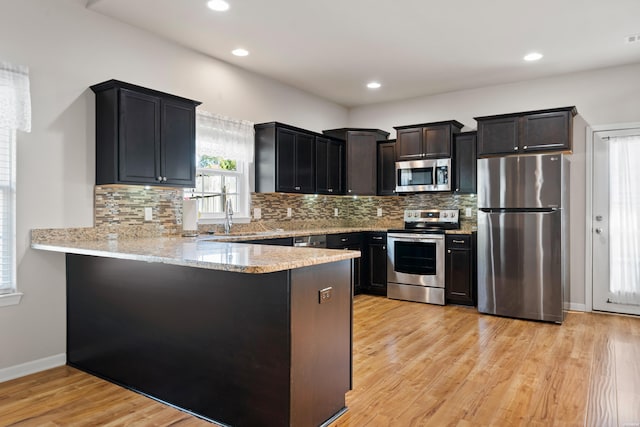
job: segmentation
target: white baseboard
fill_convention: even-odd
[[[577,303],[573,303],[569,302],[571,303],[565,303],[564,306],[565,310],[586,312],[586,304]]]
[[[31,374],[39,372],[56,367],[62,366],[66,364],[66,353],[60,354],[17,365],[6,368],[0,369],[0,383]]]

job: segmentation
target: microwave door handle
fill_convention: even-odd
[[[437,166],[434,164],[432,168],[432,184],[434,187],[438,185],[439,184],[436,180],[437,174]]]

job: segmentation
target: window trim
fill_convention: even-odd
[[[1,294],[0,295],[0,307],[2,307],[14,305],[18,305],[21,301],[21,299],[24,294],[21,292],[11,292],[13,293]]]

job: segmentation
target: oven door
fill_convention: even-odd
[[[388,265],[387,274],[388,282],[393,283],[444,288],[445,284],[444,272],[445,262],[444,234],[434,234],[388,233]]]

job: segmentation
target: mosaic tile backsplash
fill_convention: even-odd
[[[403,224],[403,213],[405,209],[423,209],[438,208],[461,209],[461,229],[473,229],[476,225],[476,195],[458,195],[447,193],[426,193],[403,196],[341,196],[307,195],[276,193],[253,193],[251,199],[251,213],[254,208],[261,208],[261,219],[253,220],[248,224],[234,224],[233,232],[248,232],[278,229],[313,229],[339,227],[362,227],[401,228]],[[95,227],[106,230],[122,229],[129,226],[142,227],[146,233],[161,235],[181,234],[182,230],[182,211],[183,189],[152,187],[148,190],[141,186],[95,186]],[[199,232],[211,231],[222,232],[222,226],[213,224],[199,224]],[[144,221],[144,208],[150,206],[153,210],[153,221]],[[472,216],[468,219],[464,214],[467,207],[472,209]],[[382,217],[377,216],[377,208],[382,208]],[[291,217],[287,217],[287,208],[291,208],[292,213]]]

